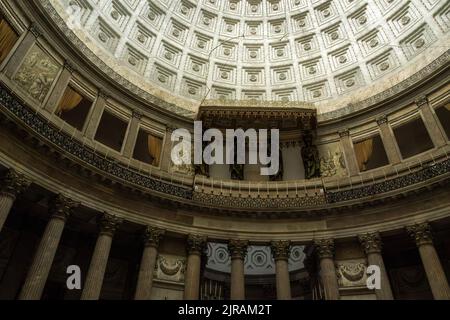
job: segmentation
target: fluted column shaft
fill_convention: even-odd
[[[187,249],[188,255],[187,260],[187,264],[185,276],[185,283],[184,300],[199,300],[200,283],[201,263],[201,255],[204,249],[206,239],[200,236],[190,235],[187,242]]]
[[[368,265],[378,266],[380,270],[381,284],[381,288],[374,290],[378,300],[393,300],[393,295],[391,287],[387,273],[381,253],[382,247],[381,236],[377,233],[371,233],[369,234],[360,235],[359,238],[361,244],[367,256]]]
[[[320,240],[316,240],[315,244],[318,257],[320,261],[320,274],[322,282],[324,288],[325,300],[339,300],[340,298],[339,289],[336,272],[334,260],[334,241],[331,239],[322,239]]]
[[[158,253],[158,248],[161,236],[163,235],[163,231],[159,229],[148,227],[146,230],[144,237],[145,245],[142,256],[141,261],[135,295],[135,300],[150,300],[152,291],[153,275]]]
[[[17,195],[21,192],[28,187],[29,183],[23,176],[14,171],[10,168],[0,180],[1,185],[0,192],[0,232],[4,225],[13,205]]]
[[[428,223],[424,223],[407,227],[407,230],[410,235],[415,241],[419,251],[420,255],[427,277],[434,299],[439,300],[450,300],[450,288],[446,276],[435,248],[432,239],[431,229]]]
[[[245,300],[245,270],[244,265],[245,257],[247,253],[248,245],[248,241],[235,240],[231,240],[228,245],[228,248],[230,252],[231,260],[231,285],[230,296],[231,300]]]
[[[276,278],[277,300],[291,300],[291,293],[290,276],[288,266],[288,261],[290,253],[290,241],[275,241],[271,243],[271,250],[273,257],[275,261],[276,273]]]
[[[24,284],[21,290],[19,297],[20,300],[39,300],[41,297],[58,247],[65,225],[67,219],[72,209],[77,204],[62,196],[59,196],[55,201],[52,209],[53,213],[47,225],[37,250],[35,254]]]
[[[108,261],[108,259],[112,243],[114,233],[121,220],[114,216],[106,214],[100,219],[100,233],[97,239],[93,254],[84,286],[81,298],[83,300],[98,300],[100,297],[101,290]]]

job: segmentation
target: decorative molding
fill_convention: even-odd
[[[334,255],[334,239],[316,239],[315,241],[314,239],[314,244],[317,255],[320,259],[324,259],[328,258],[333,259]]]
[[[350,132],[349,129],[344,129],[338,132],[338,133],[340,137],[341,138],[348,137],[350,136]]]
[[[8,169],[0,179],[1,186],[0,189],[0,195],[6,195],[15,199],[17,196],[19,194],[29,187],[31,183],[30,181],[26,179],[24,175],[18,173],[13,169]]]
[[[103,89],[99,89],[97,94],[98,96],[99,97],[105,100],[105,101],[109,99],[110,97],[108,93],[104,90]]]
[[[247,254],[249,242],[245,240],[230,240],[229,244],[228,242],[228,247],[231,259],[239,259],[244,260]]]
[[[80,204],[79,202],[76,202],[69,198],[61,194],[59,194],[49,202],[49,210],[52,215],[52,218],[57,218],[61,219],[65,221],[69,216],[72,213],[73,209],[77,208]]]
[[[98,221],[100,229],[100,234],[103,234],[108,235],[112,237],[120,224],[123,222],[123,219],[111,214],[105,212],[102,216],[100,216]]]
[[[291,245],[290,241],[272,241],[271,244],[271,249],[272,255],[275,260],[288,260],[290,255]]]
[[[358,238],[366,255],[374,253],[381,253],[382,249],[382,241],[379,233],[377,232],[373,232],[375,233],[368,233],[359,235]]]
[[[156,248],[160,247],[159,246],[160,241],[165,233],[165,230],[151,226],[147,226],[144,232],[143,237],[144,242],[145,246],[151,246]]]
[[[38,26],[34,23],[33,23],[29,26],[28,31],[31,33],[36,37],[34,38],[38,38],[42,36],[42,32]]]
[[[140,121],[142,119],[143,115],[143,113],[139,110],[133,110],[132,113],[132,117]]]
[[[189,255],[201,255],[205,249],[207,238],[203,236],[197,235],[192,235],[192,234],[188,236],[187,241],[187,251]]]
[[[69,73],[73,74],[76,70],[75,65],[69,61],[66,60],[64,63],[64,67]]]
[[[408,233],[415,242],[418,247],[422,246],[423,245],[433,244],[431,228],[429,224],[425,222],[425,223],[410,225],[412,226],[407,226],[406,229]]]

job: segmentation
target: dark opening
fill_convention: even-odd
[[[389,164],[389,162],[381,137],[378,135],[361,141],[354,144],[354,148],[359,167],[361,172],[370,170],[384,166]]]
[[[135,146],[133,158],[140,161],[147,163],[154,166],[159,166],[162,147],[162,139],[150,134],[144,130],[139,130],[139,131]]]
[[[447,136],[447,139],[450,139],[450,104],[447,104],[447,105],[439,107],[435,110],[437,116],[442,125],[443,128]]]
[[[397,141],[401,153],[403,158],[405,159],[421,153],[433,148],[434,147],[433,143],[423,122],[421,118],[419,118],[409,122],[398,127],[393,129],[395,137]]]
[[[92,101],[84,97],[70,87],[67,88],[59,104],[58,108],[56,112],[60,118],[72,126],[76,128],[81,131],[83,128],[91,107],[92,105]]]
[[[128,124],[124,121],[115,116],[108,111],[104,111],[97,130],[96,134],[95,139],[101,143],[119,152],[121,151]]]

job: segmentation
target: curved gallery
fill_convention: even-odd
[[[449,299],[450,247],[449,176],[450,126],[448,2],[411,0],[341,1],[196,1],[35,0],[20,2],[0,1],[0,163],[1,183],[0,206],[0,299],[192,299],[196,300],[267,299],[331,300],[338,299]],[[180,128],[195,133],[194,121],[201,121],[204,129],[279,129],[279,172],[269,176],[260,175],[261,164],[177,164],[172,161],[172,133]],[[66,284],[68,267],[75,265],[82,270],[82,287],[71,291]],[[381,290],[367,288],[368,267],[380,266]]]

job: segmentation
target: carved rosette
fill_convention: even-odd
[[[370,233],[359,235],[358,238],[366,254],[377,253],[381,253],[382,249],[382,243],[381,238],[378,232],[374,232],[376,233]]]
[[[157,248],[159,245],[161,239],[165,232],[164,230],[150,226],[147,226],[144,233],[143,238],[145,246],[151,246]]]
[[[98,223],[99,223],[100,230],[100,234],[102,234],[112,236],[115,232],[117,228],[123,221],[123,219],[105,212],[99,219]]]
[[[332,239],[316,239],[314,242],[316,252],[319,259],[333,258],[334,256],[334,240]]]
[[[200,255],[202,254],[205,248],[206,242],[206,237],[198,235],[189,235],[187,241],[187,251],[189,255],[193,254]]]
[[[0,180],[1,185],[0,190],[0,195],[7,196],[15,199],[17,195],[24,191],[30,185],[30,181],[29,181],[22,175],[18,173],[15,170],[9,169]]]
[[[272,255],[275,260],[288,260],[290,255],[291,244],[290,241],[272,241],[271,244],[271,249]]]
[[[416,106],[417,105],[420,109],[423,105],[424,106],[428,104],[428,100],[427,96],[421,96],[415,99]]]
[[[65,221],[69,217],[72,212],[72,210],[80,205],[80,203],[76,202],[69,198],[61,194],[59,194],[49,202],[49,210],[52,216],[52,218],[56,218],[61,219]]]
[[[248,241],[242,240],[230,240],[229,244],[228,245],[228,249],[232,260],[233,259],[239,259],[244,260],[246,256],[248,248]]]
[[[424,223],[420,224],[417,224],[405,227],[408,233],[415,242],[418,247],[424,245],[433,243],[432,238],[431,228],[429,224],[428,223]]]

